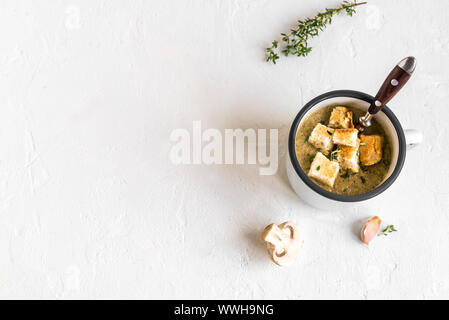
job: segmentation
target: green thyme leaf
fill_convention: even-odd
[[[362,142],[361,141],[360,146],[365,146],[366,144],[366,142]]]
[[[316,169],[318,172],[320,170],[320,166],[319,165]]]
[[[362,175],[360,178],[362,183],[365,184],[366,180]]]

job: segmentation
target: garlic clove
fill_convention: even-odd
[[[376,236],[379,229],[381,223],[381,219],[377,216],[370,218],[363,226],[360,234],[362,242],[368,245],[371,240]]]

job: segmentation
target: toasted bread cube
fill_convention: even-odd
[[[378,135],[360,135],[360,145],[359,149],[360,155],[360,161],[364,166],[368,166],[373,165],[379,162],[382,158],[382,137]]]
[[[329,127],[338,129],[345,128],[354,128],[353,121],[353,115],[352,111],[349,111],[346,107],[340,106],[334,108],[331,114],[329,121]]]
[[[360,139],[357,138],[357,142],[356,147],[343,146],[339,146],[340,150],[337,154],[337,160],[339,163],[341,168],[349,170],[355,173],[359,172],[359,143]]]
[[[353,128],[354,129],[335,129],[333,136],[333,143],[336,144],[352,147],[356,147],[358,130]]]
[[[319,149],[325,154],[327,155],[332,148],[333,148],[332,135],[334,131],[334,129],[328,127],[319,123],[318,123],[313,130],[310,136],[308,141],[314,146]]]
[[[333,188],[334,183],[339,171],[339,164],[335,161],[331,161],[324,156],[321,152],[317,152],[313,161],[311,165],[308,175],[313,178]]]

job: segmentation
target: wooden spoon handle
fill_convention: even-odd
[[[395,67],[390,73],[382,85],[380,89],[376,95],[374,100],[369,107],[368,112],[373,115],[380,111],[384,105],[388,103],[407,82],[410,78],[415,68],[416,64],[416,59],[413,57],[407,57],[399,62]]]

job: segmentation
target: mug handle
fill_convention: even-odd
[[[406,129],[408,130],[404,130],[405,138],[407,146],[407,149],[410,149],[420,144],[423,140],[423,135],[421,131],[420,130],[412,129]]]

